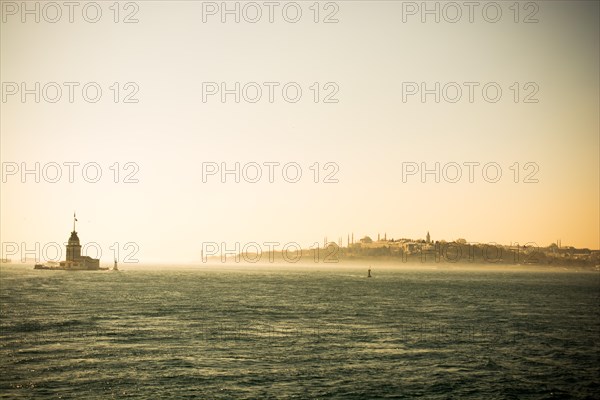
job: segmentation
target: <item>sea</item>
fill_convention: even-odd
[[[32,265],[0,265],[0,398],[13,399],[280,399],[386,399],[600,399],[600,273],[569,268],[462,266],[376,266],[368,279],[366,266],[346,265],[156,266],[124,265],[121,271],[70,272],[66,271],[33,270]]]

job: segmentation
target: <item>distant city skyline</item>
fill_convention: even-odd
[[[500,243],[495,241],[483,242],[458,238],[453,239],[433,238],[428,230],[423,237],[388,236],[386,232],[377,234],[376,238],[367,233],[355,236],[354,232],[346,234],[346,243],[344,247],[344,237],[340,236],[336,239],[324,236],[321,244],[317,241],[310,243],[267,241],[262,243],[256,242],[203,242],[199,259],[179,260],[177,262],[197,264],[206,262],[208,258],[225,258],[247,253],[262,253],[269,262],[273,262],[271,255],[284,252],[326,250],[333,245],[343,249],[379,249],[387,247],[400,249],[401,254],[415,254],[424,251],[448,251],[449,247],[441,248],[437,246],[455,243],[471,247],[518,248],[530,248],[537,252],[549,249],[577,250],[593,256],[588,261],[600,259],[600,248],[580,248],[569,245],[563,245],[561,238],[547,245],[531,241],[523,242]],[[65,259],[62,260],[61,241],[21,243],[7,241],[2,243],[2,262],[24,263],[33,262],[42,269],[82,269],[99,270],[101,265],[116,265],[118,261],[127,264],[160,264],[164,261],[138,259],[139,244],[135,242],[103,244],[93,240],[85,242],[81,246],[76,227],[77,220],[75,211],[72,218],[73,224],[69,240],[62,243],[66,248]],[[97,259],[89,256],[88,252],[92,253]],[[108,248],[109,254],[104,253]],[[49,251],[52,256],[48,256]]]

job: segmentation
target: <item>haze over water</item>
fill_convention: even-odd
[[[288,0],[171,1],[167,0],[83,1],[0,0],[0,399],[267,399],[271,398],[600,399],[600,4],[598,0],[513,1]],[[257,264],[234,264],[239,257]]]
[[[0,391],[2,398],[176,398],[197,396],[203,398],[388,398],[540,398],[596,398],[600,397],[599,280],[598,272],[507,268],[503,270],[488,267],[466,270],[454,267],[373,267],[373,279],[366,278],[366,268],[339,265],[302,267],[285,265],[153,268],[134,265],[121,272],[96,272],[36,271],[27,266],[1,265],[2,287],[0,294]]]

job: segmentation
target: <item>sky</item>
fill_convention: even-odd
[[[560,238],[562,245],[600,249],[599,180],[599,3],[592,1],[514,2],[478,2],[471,15],[463,3],[427,3],[430,10],[439,9],[439,22],[421,9],[422,2],[380,1],[276,2],[269,23],[269,8],[261,2],[226,2],[239,15],[223,13],[221,2],[175,1],[81,2],[71,11],[59,1],[58,8],[28,1],[29,15],[19,2],[1,2],[0,38],[0,136],[2,171],[0,224],[3,258],[10,243],[24,250],[67,241],[76,210],[80,241],[97,243],[103,263],[111,262],[116,247],[121,259],[133,253],[140,262],[200,262],[203,243],[226,243],[229,249],[249,243],[298,243],[304,247],[327,240],[387,233],[388,238],[423,238],[428,230],[434,240],[464,238],[471,243],[535,243],[544,247]],[[233,171],[239,162],[239,184],[234,172],[221,176],[222,168]]]

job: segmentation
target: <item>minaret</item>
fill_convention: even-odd
[[[428,243],[428,245],[431,241],[430,236],[430,234],[428,230],[426,237],[426,243]]]

